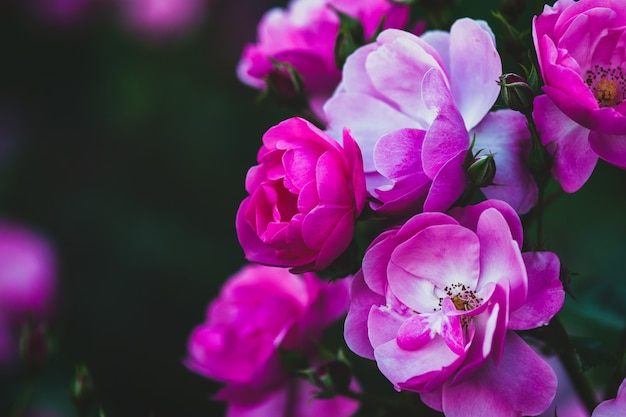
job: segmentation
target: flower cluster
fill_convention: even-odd
[[[247,260],[265,266],[248,266],[226,283],[219,298],[210,305],[207,321],[190,336],[188,368],[228,384],[215,398],[229,402],[229,416],[284,415],[286,407],[294,417],[314,415],[345,416],[355,411],[359,388],[348,378],[331,396],[319,375],[304,382],[280,367],[279,352],[296,351],[307,357],[309,377],[320,363],[320,331],[347,310],[343,335],[350,351],[373,361],[396,390],[414,392],[420,407],[429,407],[449,417],[517,417],[547,413],[557,393],[558,377],[538,349],[561,352],[565,364],[572,367],[570,343],[545,336],[546,327],[568,337],[555,317],[564,304],[563,267],[557,254],[542,249],[541,219],[547,182],[553,177],[567,193],[577,191],[591,175],[598,157],[626,169],[626,34],[626,8],[620,0],[559,0],[531,22],[538,67],[527,68],[525,76],[504,72],[494,33],[485,21],[463,18],[451,23],[449,30],[406,31],[410,6],[379,0],[352,3],[332,0],[293,0],[286,11],[276,8],[265,15],[258,28],[258,43],[245,48],[237,71],[245,84],[276,93],[284,99],[305,98],[295,109],[312,120],[293,116],[266,131],[254,166],[248,171],[245,187],[248,194],[237,211],[236,230]],[[616,399],[601,403],[593,417],[626,415],[623,384]],[[312,272],[331,273],[351,271],[347,278],[323,284]],[[528,242],[528,227],[536,220],[537,242]],[[512,36],[522,37],[501,14]],[[585,405],[591,411],[595,405],[592,392]],[[305,391],[316,398],[304,406]],[[545,95],[538,95],[541,73]]]

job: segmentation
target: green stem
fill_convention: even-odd
[[[588,412],[591,414],[598,404],[597,398],[591,385],[580,369],[580,365],[578,356],[563,325],[558,317],[554,317],[549,324],[547,329],[554,347],[556,348],[559,358],[575,390]]]

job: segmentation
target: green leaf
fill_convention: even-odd
[[[366,44],[363,26],[360,21],[330,6],[337,14],[340,20],[340,28],[335,43],[334,53],[335,57],[335,64],[338,69],[342,69],[347,57],[360,47]]]
[[[600,340],[584,337],[578,337],[570,336],[570,340],[575,349],[580,359],[581,371],[585,372],[590,369],[600,366],[605,365],[613,368],[617,363],[617,359],[613,353],[609,351],[607,347]]]

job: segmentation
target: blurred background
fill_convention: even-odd
[[[254,164],[263,131],[291,115],[288,111],[257,100],[258,92],[240,84],[234,71],[244,44],[254,41],[257,22],[267,9],[287,2],[274,0],[185,0],[161,1],[161,9],[150,9],[150,0],[1,0],[0,5],[0,218],[25,226],[48,239],[56,254],[58,285],[55,305],[48,330],[52,343],[51,354],[32,385],[29,370],[19,362],[0,368],[0,416],[5,417],[27,391],[27,410],[48,410],[50,416],[75,416],[69,392],[78,365],[87,365],[95,384],[97,402],[109,417],[222,416],[223,406],[208,399],[220,386],[187,370],[183,364],[189,332],[202,321],[207,303],[216,295],[223,281],[245,263],[234,229],[235,211],[245,195],[244,180],[247,169]],[[622,338],[626,313],[623,258],[626,251],[626,175],[602,162],[591,180],[578,194],[558,197],[548,211],[545,247],[558,253],[571,271],[578,301],[568,300],[565,320],[572,330],[616,347]],[[498,1],[471,2],[453,13],[487,19],[499,37],[503,30],[488,12],[498,8]],[[528,20],[536,10],[526,10]]]

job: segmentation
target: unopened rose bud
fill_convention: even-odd
[[[468,167],[467,172],[473,185],[479,188],[494,185],[493,182],[496,172],[496,166],[493,154],[488,154],[484,156],[477,157],[472,164]]]
[[[519,75],[512,73],[502,74],[498,83],[501,87],[501,95],[507,106],[513,110],[526,114],[531,114],[533,109],[533,102],[535,95],[533,89],[527,81],[526,79]]]
[[[283,101],[293,101],[303,93],[303,86],[301,77],[295,69],[291,65],[279,63],[278,62],[274,64],[274,69],[269,74],[266,79],[266,82],[269,92],[277,96],[276,98]]]

